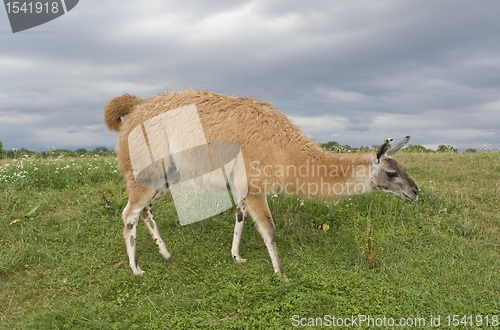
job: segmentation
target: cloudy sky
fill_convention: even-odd
[[[436,148],[439,144],[449,144],[460,149],[471,148],[483,149],[483,144],[490,144],[494,150],[500,148],[500,1],[422,0],[333,1],[263,0],[254,1],[232,0],[146,0],[81,0],[73,10],[55,20],[23,32],[12,34],[5,9],[0,8],[0,137],[5,149],[20,148],[42,151],[48,148],[113,147],[116,141],[115,133],[108,132],[103,122],[103,108],[109,99],[126,92],[149,98],[165,91],[182,90],[189,87],[242,96],[251,96],[271,103],[318,142],[335,141],[353,146],[380,144],[387,137],[398,139],[411,134],[410,143]]]

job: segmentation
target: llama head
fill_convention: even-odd
[[[381,190],[392,193],[403,199],[409,198],[414,201],[417,200],[417,197],[419,190],[414,181],[408,175],[403,167],[392,158],[408,141],[410,137],[406,136],[403,140],[391,148],[392,139],[385,140],[378,150],[376,155],[373,160],[372,184],[376,190]]]

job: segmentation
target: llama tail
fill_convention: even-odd
[[[106,125],[110,131],[118,131],[122,123],[121,118],[126,115],[132,112],[134,107],[138,104],[140,104],[144,99],[129,94],[125,94],[118,97],[113,98],[106,106],[104,112],[104,120]]]

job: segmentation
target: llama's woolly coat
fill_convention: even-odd
[[[274,173],[275,167],[292,165],[297,167],[326,164],[335,164],[346,169],[355,164],[367,166],[371,163],[372,155],[364,154],[342,156],[326,151],[317,143],[308,137],[284,115],[268,103],[247,97],[236,97],[217,94],[209,91],[189,89],[181,92],[168,92],[149,99],[145,99],[127,94],[117,97],[110,101],[105,110],[105,123],[110,130],[119,131],[119,136],[116,149],[119,157],[119,169],[125,173],[127,183],[133,180],[128,144],[128,135],[136,127],[145,121],[167,111],[192,104],[196,105],[204,133],[207,141],[228,141],[237,143],[241,148],[248,175],[253,175],[252,183],[249,187],[249,193],[258,188],[259,180],[255,180],[255,174]],[[288,182],[292,184],[297,183],[296,178],[284,177],[265,179],[284,184]],[[329,176],[328,180],[334,180],[342,183],[346,178],[342,176],[334,177]],[[309,182],[319,178],[307,178]],[[268,171],[262,170],[268,165]],[[316,197],[328,197],[319,195]]]

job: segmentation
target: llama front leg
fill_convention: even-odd
[[[246,198],[245,198],[248,211],[257,225],[258,230],[264,240],[272,261],[274,271],[280,274],[284,274],[284,270],[280,262],[275,241],[275,227],[267,202],[265,194],[256,195],[248,194]]]
[[[241,258],[239,251],[239,247],[244,226],[244,220],[247,214],[245,202],[243,199],[237,206],[236,215],[236,219],[233,240],[231,252],[234,259],[239,262],[244,262],[247,260]]]
[[[159,250],[160,255],[166,260],[170,262],[172,261],[172,258],[166,247],[166,245],[160,233],[156,223],[153,218],[151,210],[152,204],[150,204],[142,210],[141,214],[144,221],[149,231]]]
[[[139,275],[145,273],[139,267],[137,251],[136,240],[136,230],[138,222],[139,214],[142,208],[134,208],[130,205],[130,199],[127,205],[122,214],[125,226],[124,225],[123,234],[125,241],[127,252],[129,259],[129,263],[130,267],[135,275]]]

